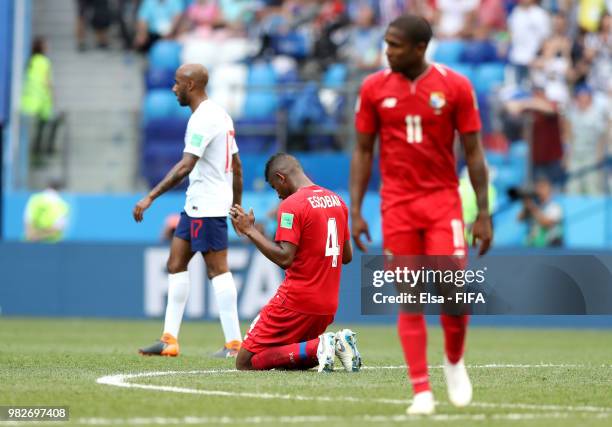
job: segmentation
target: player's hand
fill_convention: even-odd
[[[248,236],[250,230],[254,229],[255,218],[254,213],[252,207],[248,213],[248,215],[240,205],[236,204],[230,210],[230,215],[233,225],[238,233],[243,234]]]
[[[144,219],[143,218],[144,211],[150,207],[153,201],[149,196],[146,196],[137,202],[133,210],[133,216],[136,222],[140,222]]]
[[[371,236],[370,238],[369,228],[367,223],[360,214],[356,215],[353,215],[352,220],[351,234],[354,240],[357,247],[363,252],[367,252],[367,248],[365,244],[361,240],[361,235],[364,234],[368,242],[371,242]]]
[[[491,216],[487,213],[483,213],[478,215],[478,216],[472,227],[472,231],[473,239],[472,245],[476,246],[479,241],[480,243],[479,252],[479,256],[484,255],[489,249],[492,241],[493,235]]]

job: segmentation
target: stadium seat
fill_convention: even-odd
[[[476,40],[466,42],[460,56],[460,62],[465,63],[478,64],[492,62],[496,62],[499,60],[496,48],[492,41],[488,40]]]
[[[159,40],[154,44],[149,52],[149,63],[152,68],[172,70],[173,71],[180,66],[181,62],[180,58],[181,52],[181,46],[178,42],[167,40]]]
[[[168,69],[164,68],[158,68],[150,67],[147,71],[145,77],[145,82],[147,90],[156,89],[171,89],[174,84],[174,80],[175,70]]]
[[[143,130],[143,136],[145,142],[150,140],[161,139],[179,140],[182,141],[186,130],[187,121],[173,117],[168,118],[159,118],[148,121]]]
[[[241,153],[250,153],[254,154],[269,153],[275,149],[276,136],[269,130],[276,130],[276,122],[275,118],[259,119],[251,119],[243,117],[235,120],[236,140]]]
[[[336,63],[330,65],[325,72],[323,76],[322,82],[323,86],[331,88],[338,89],[342,88],[348,76],[348,68],[346,64],[340,63]]]
[[[175,106],[172,114],[173,118],[175,118],[184,122],[187,123],[192,114],[192,112],[189,106],[181,106],[175,99]]]
[[[167,118],[173,116],[177,103],[175,95],[170,90],[160,89],[155,89],[150,91],[145,95],[143,109],[143,118],[145,124],[151,120],[159,118]]]
[[[488,165],[496,168],[508,166],[508,159],[507,155],[497,152],[485,150],[485,155]]]
[[[247,81],[247,93],[243,116],[246,119],[274,119],[278,105],[278,96],[274,87],[277,82],[276,74],[272,65],[263,61],[254,63],[250,66]]]
[[[464,47],[464,42],[459,40],[444,40],[438,42],[435,50],[433,53],[433,58],[435,62],[439,62],[445,64],[459,63],[461,56]]]
[[[502,84],[505,78],[505,65],[498,63],[492,63],[488,64],[482,64],[475,68],[475,78],[474,83],[477,94],[488,94],[495,87]]]
[[[303,59],[310,53],[310,41],[307,35],[299,32],[293,32],[283,35],[277,35],[272,38],[272,46],[277,54],[290,56],[297,59]]]
[[[473,67],[469,64],[456,63],[452,63],[450,64],[444,64],[448,66],[448,67],[464,76],[470,80],[470,82],[474,83],[474,71]]]

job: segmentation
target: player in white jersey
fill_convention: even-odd
[[[193,112],[189,120],[185,137],[185,147],[182,160],[177,163],[160,183],[135,205],[133,212],[134,219],[138,222],[142,221],[144,211],[149,208],[155,199],[179,183],[189,174],[189,182],[184,209],[172,240],[169,259],[167,263],[169,283],[168,296],[163,334],[160,340],[148,347],[138,350],[143,355],[177,356],[179,352],[178,335],[189,290],[188,263],[196,252],[202,252],[207,268],[207,272],[214,289],[226,343],[214,356],[235,357],[242,343],[237,311],[237,291],[227,261],[228,236],[227,231],[227,217],[230,207],[235,204],[241,204],[242,190],[242,169],[234,134],[233,121],[224,109],[209,99],[206,93],[208,74],[206,68],[198,64],[184,64],[176,71],[173,89],[180,105],[190,107]]]

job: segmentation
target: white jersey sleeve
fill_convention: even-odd
[[[184,152],[193,154],[201,158],[205,150],[219,131],[218,126],[217,126],[204,118],[197,121],[193,114],[188,123],[188,124],[185,136],[185,145]]]

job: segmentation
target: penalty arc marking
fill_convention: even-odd
[[[131,388],[155,391],[223,397],[252,398],[262,399],[306,401],[361,403],[365,402],[395,405],[408,405],[411,400],[404,399],[360,398],[348,396],[311,396],[290,394],[238,392],[221,390],[202,389],[148,384],[141,384],[130,381],[140,378],[144,378],[183,375],[220,375],[239,372],[233,369],[227,370],[160,371],[125,374],[118,374],[97,378],[96,383],[125,388]],[[504,403],[472,402],[472,407],[545,411],[558,411],[549,413],[550,417],[555,413],[574,412],[594,415],[600,418],[607,418],[612,416],[612,407],[586,406],[573,406],[546,404]],[[584,367],[583,365],[569,364],[534,364],[530,365],[508,364],[491,364],[487,365],[473,365],[468,367],[472,369],[529,368],[560,367]],[[405,369],[404,365],[398,366],[364,367],[362,369],[374,370],[381,369]],[[518,419],[525,419],[529,414],[516,414]],[[441,365],[429,367],[435,369],[441,368]],[[446,402],[438,402],[443,406]]]

